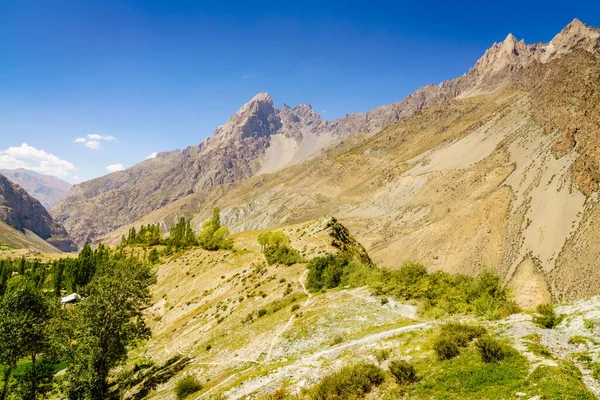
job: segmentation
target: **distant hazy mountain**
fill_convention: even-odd
[[[0,227],[4,231],[7,226],[28,236],[34,241],[36,239],[40,242],[44,241],[48,243],[52,246],[62,251],[75,251],[76,247],[69,238],[66,231],[62,225],[54,221],[46,209],[42,206],[40,202],[31,196],[20,186],[12,182],[4,176],[0,174],[0,220],[3,224]],[[0,235],[1,238],[7,235]],[[24,247],[28,247],[26,242]]]
[[[44,207],[48,209],[67,195],[72,186],[71,184],[53,176],[40,174],[33,171],[27,170],[21,168],[13,170],[4,170],[0,169],[0,174],[4,175],[13,182],[21,186],[33,197],[40,201]]]

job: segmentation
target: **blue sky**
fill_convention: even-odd
[[[14,160],[76,182],[107,174],[107,167],[132,166],[154,152],[176,149],[199,143],[257,92],[269,91],[277,106],[309,103],[328,120],[400,100],[424,84],[441,82],[466,72],[492,43],[503,40],[509,32],[528,43],[548,41],[576,16],[588,24],[600,26],[600,2],[504,1],[420,1],[416,2],[346,1],[122,1],[0,0],[0,168],[17,164]]]

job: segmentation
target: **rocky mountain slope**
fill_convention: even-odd
[[[1,236],[6,237],[12,236],[14,237],[21,236],[10,231],[7,227],[9,227],[24,234],[36,237],[46,242],[46,249],[48,244],[62,251],[70,251],[75,250],[75,246],[68,237],[67,233],[63,226],[53,220],[47,211],[40,202],[32,197],[22,188],[9,180],[4,176],[0,174],[0,220],[3,224],[0,228],[4,231]],[[12,247],[16,244],[9,243]]]
[[[393,266],[405,261],[418,261],[435,270],[475,274],[484,266],[492,267],[512,283],[520,304],[527,307],[546,301],[573,299],[600,293],[600,277],[595,266],[600,244],[596,220],[600,212],[597,190],[600,181],[598,107],[600,88],[600,62],[592,41],[598,42],[598,31],[575,20],[548,44],[525,47],[527,57],[516,63],[514,57],[522,46],[510,36],[504,44],[492,46],[484,58],[501,60],[506,68],[497,71],[496,63],[479,63],[470,73],[479,80],[477,89],[428,108],[367,138],[353,137],[304,163],[235,183],[205,188],[154,211],[131,225],[161,222],[168,228],[180,215],[192,218],[192,223],[197,229],[215,206],[221,206],[223,219],[235,231],[287,225],[333,214],[352,230],[378,264]],[[117,242],[127,226],[104,238]]]
[[[23,188],[33,197],[40,201],[45,208],[49,209],[61,199],[66,197],[72,186],[71,184],[53,176],[40,174],[33,171],[20,168],[13,170],[4,170],[0,169],[0,173]]]

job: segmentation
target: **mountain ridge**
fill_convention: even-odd
[[[580,48],[588,49],[597,57],[600,31],[574,20],[546,45],[541,44],[527,45],[510,34],[502,43],[494,43],[467,73],[451,80],[425,86],[399,102],[374,108],[366,113],[354,113],[333,121],[326,121],[308,105],[299,105],[293,108],[285,105],[278,111],[268,93],[259,93],[246,103],[209,137],[196,146],[191,146],[183,150],[160,153],[155,159],[145,161],[129,169],[76,185],[68,196],[51,209],[52,215],[62,222],[78,243],[95,239],[181,198],[211,186],[233,183],[259,174],[275,172],[313,157],[346,138],[360,134],[375,133],[427,108],[450,100],[489,92],[508,82],[517,71],[537,63],[546,63]],[[95,215],[93,219],[85,216]]]
[[[0,174],[4,175],[13,182],[24,188],[30,195],[40,201],[45,208],[49,209],[61,199],[66,197],[72,185],[65,181],[51,175],[44,175],[33,171],[20,168],[12,170],[0,169]]]
[[[55,222],[47,211],[40,202],[31,196],[21,187],[0,174],[0,221],[17,230],[23,233],[30,231],[34,233],[49,244],[62,251],[71,251],[75,250],[75,246],[68,237],[67,233],[63,226]]]

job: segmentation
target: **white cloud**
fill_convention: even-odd
[[[73,171],[78,170],[73,164],[45,151],[23,143],[20,147],[12,147],[0,152],[0,168],[5,169],[9,169],[22,168],[34,171],[39,173],[63,177],[67,176],[69,171]]]
[[[106,167],[107,171],[108,171],[111,173],[124,170],[125,169],[124,165],[119,163],[120,164],[113,164]]]
[[[99,149],[100,147],[100,142],[95,140],[91,140],[86,142],[85,142],[84,146],[85,146],[91,149]]]
[[[87,137],[90,140],[98,140],[113,141],[117,139],[115,137],[110,135],[106,136],[102,136],[97,134],[88,134]]]
[[[149,155],[148,156],[146,159],[152,159],[156,158],[156,157],[158,153],[156,152],[154,152]]]
[[[101,148],[101,144],[100,141],[116,141],[116,137],[110,135],[104,136],[97,134],[88,134],[86,138],[76,138],[74,141],[75,143],[82,144],[88,148],[96,150]]]

